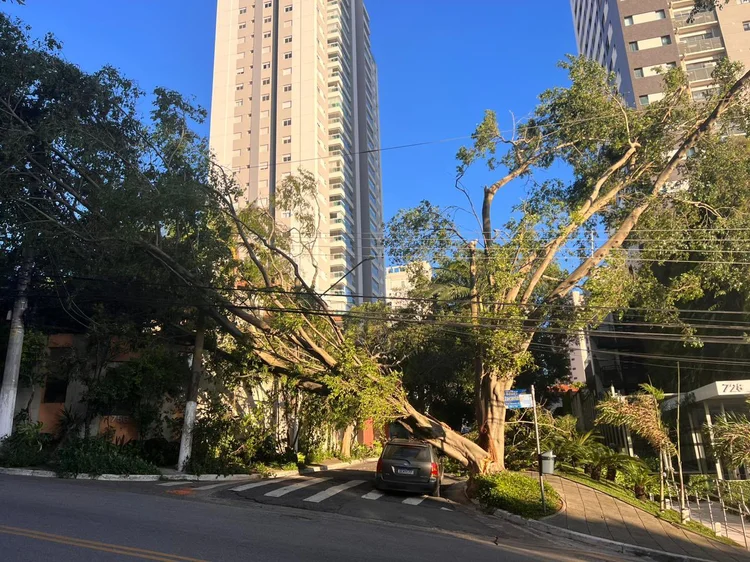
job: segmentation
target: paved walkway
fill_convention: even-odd
[[[558,514],[544,520],[547,523],[574,531],[621,542],[673,553],[711,560],[743,562],[750,561],[750,552],[711,540],[665,521],[601,492],[557,476],[549,476],[545,479],[558,491],[564,500],[566,508]]]

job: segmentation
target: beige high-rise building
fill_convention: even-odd
[[[382,243],[382,202],[377,69],[371,53],[369,18],[362,0],[218,0],[210,136],[211,147],[220,163],[232,172],[244,192],[244,203],[268,206],[278,221],[294,229],[296,217],[273,209],[275,187],[289,174],[296,174],[300,168],[312,173],[318,185],[317,201],[310,201],[318,215],[316,240],[298,239],[297,249],[303,274],[319,291],[326,291],[334,308],[344,307],[385,294],[385,272]],[[315,245],[303,252],[302,243]]]
[[[691,91],[695,99],[703,99],[715,86],[710,76],[717,61],[724,57],[743,63],[746,69],[750,67],[750,0],[730,0],[720,10],[698,13],[691,17],[694,0],[571,0],[575,30],[579,52],[598,61],[616,75],[616,83],[625,99],[633,106],[643,107],[663,97],[663,85],[657,69],[680,66],[687,72]]]

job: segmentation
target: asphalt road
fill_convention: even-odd
[[[329,497],[331,487],[362,479],[365,473],[353,471],[343,475],[317,474],[311,478],[332,478],[299,487],[282,495],[266,493],[304,482],[299,479],[273,483],[232,493],[223,485],[205,489],[212,484],[196,483],[164,487],[153,483],[114,483],[0,476],[0,560],[7,562],[54,560],[58,562],[89,561],[159,560],[163,562],[324,560],[328,561],[441,560],[545,561],[622,560],[616,555],[592,552],[590,547],[577,547],[533,536],[513,525],[493,524],[469,516],[461,507],[443,500],[432,504],[403,503],[407,496],[373,500],[360,497],[368,491],[357,484],[346,484],[346,490]],[[303,500],[309,497],[325,498],[317,502]],[[368,507],[355,508],[359,502]]]

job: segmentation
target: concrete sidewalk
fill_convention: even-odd
[[[545,478],[560,494],[565,503],[564,509],[559,513],[543,520],[545,523],[592,536],[681,555],[719,561],[750,562],[750,554],[745,550],[714,541],[665,521],[606,494],[558,476],[549,476]]]

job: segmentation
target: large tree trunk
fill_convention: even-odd
[[[412,434],[430,443],[450,457],[460,462],[463,466],[467,467],[472,474],[479,474],[488,472],[492,464],[489,454],[476,443],[453,430],[447,425],[418,411],[403,398],[401,404],[402,410],[408,415],[398,422]]]
[[[12,313],[10,331],[3,375],[2,384],[0,388],[0,440],[12,434],[15,407],[25,331],[24,327],[23,316],[27,306],[27,296],[32,264],[31,252],[25,251],[19,274],[16,296]]]
[[[498,376],[494,374],[484,374],[481,383],[481,389],[478,399],[477,411],[481,416],[476,420],[479,431],[479,445],[488,453],[492,463],[490,470],[504,470],[504,439],[506,410],[504,396],[505,391],[511,387],[512,379]]]

